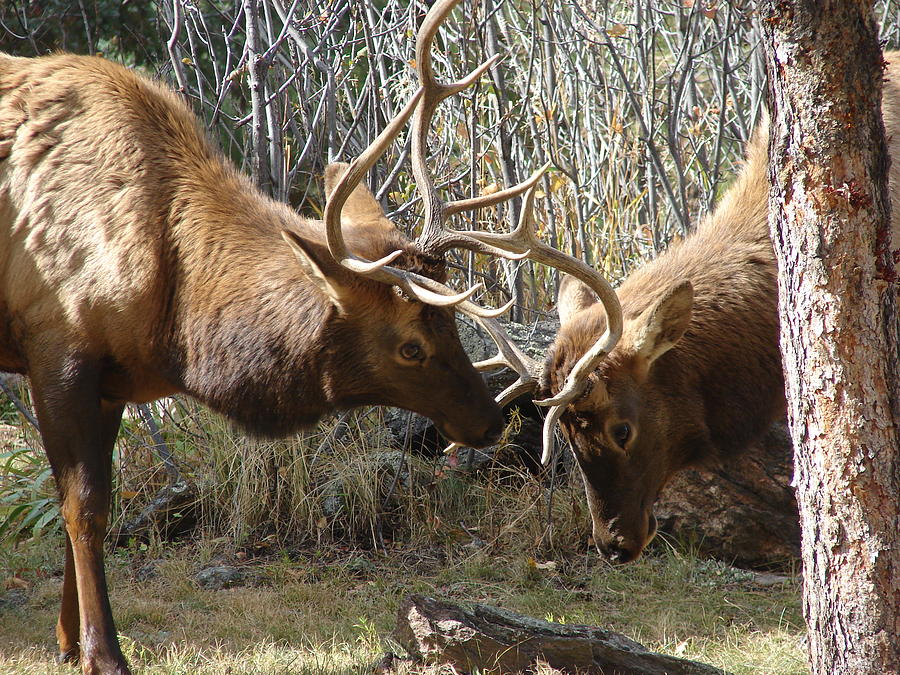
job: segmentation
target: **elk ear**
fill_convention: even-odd
[[[341,220],[350,223],[360,223],[376,221],[386,218],[383,210],[370,191],[361,181],[347,199],[341,211]],[[326,200],[330,198],[335,186],[349,167],[348,163],[330,163],[325,170],[325,188]]]
[[[633,344],[638,355],[643,358],[648,368],[654,361],[674,346],[683,335],[691,319],[693,302],[693,287],[689,280],[684,280],[669,290],[667,294],[654,305],[644,312],[638,320],[640,326],[634,339]]]
[[[339,264],[332,260],[327,259],[295,233],[282,229],[281,235],[291,248],[300,266],[307,275],[331,301],[336,306],[343,311],[350,293],[350,287]]]
[[[597,298],[593,291],[583,282],[565,273],[561,278],[557,309],[561,325],[566,325],[577,312],[597,302]]]

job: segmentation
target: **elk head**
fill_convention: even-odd
[[[674,418],[668,388],[680,374],[667,367],[666,355],[682,336],[691,318],[693,291],[691,284],[685,281],[672,286],[663,296],[633,316],[624,317],[621,341],[588,376],[582,395],[573,399],[560,418],[561,426],[573,449],[583,479],[592,520],[594,540],[599,550],[617,563],[636,559],[657,531],[652,506],[667,479],[690,459],[675,457],[664,449],[691,444],[687,436],[703,432],[686,428],[685,417]],[[561,388],[575,361],[589,346],[590,338],[606,330],[607,314],[589,289],[570,277],[561,284],[558,307],[561,329],[546,361],[544,386],[552,392]]]
[[[324,217],[329,253],[342,269],[396,288],[405,297],[433,307],[429,312],[446,311],[446,331],[452,330],[449,309],[455,308],[479,321],[500,347],[497,357],[474,365],[478,371],[505,365],[519,372],[519,380],[499,395],[487,409],[493,414],[494,409],[537,387],[542,366],[522,353],[502,330],[494,318],[508,309],[486,310],[469,301],[479,286],[457,294],[444,285],[441,274],[427,274],[396,263],[408,257],[408,251],[398,249],[373,261],[348,249],[341,226],[341,210],[357,193],[361,179],[415,109],[411,153],[413,174],[424,205],[425,221],[422,233],[412,245],[424,259],[440,262],[448,249],[457,248],[514,259],[528,258],[557,268],[576,277],[603,303],[609,323],[604,333],[576,361],[557,395],[536,404],[551,407],[544,426],[545,461],[552,444],[553,429],[565,407],[584,393],[587,376],[616,344],[622,330],[621,309],[614,290],[599,273],[582,262],[540,242],[533,229],[533,189],[547,167],[543,167],[519,185],[485,196],[446,203],[439,198],[426,166],[428,129],[439,102],[473,84],[496,60],[494,56],[465,78],[452,84],[438,82],[432,70],[431,45],[440,25],[459,0],[442,0],[430,9],[416,37],[416,65],[421,87],[411,101],[370,146],[346,168],[330,190]],[[507,234],[454,230],[446,227],[446,220],[454,214],[497,204],[525,193],[518,228]],[[440,420],[442,411],[424,412],[423,402],[431,398],[427,389],[420,394],[405,381],[404,386],[416,399],[399,404]],[[313,272],[323,278],[323,290],[335,299],[339,294],[330,285],[312,255],[297,242],[300,262],[306,256]],[[398,341],[400,361],[414,356],[401,353],[408,342]],[[449,432],[450,438],[471,445],[471,441]],[[448,431],[455,427],[451,422],[444,422]],[[428,384],[431,378],[418,378]]]

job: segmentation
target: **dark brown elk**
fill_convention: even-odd
[[[637,558],[656,532],[652,505],[669,478],[677,471],[741,452],[785,412],[784,386],[780,355],[775,262],[768,228],[768,131],[764,123],[747,145],[745,167],[712,214],[701,221],[694,232],[630,275],[617,290],[623,313],[623,332],[617,346],[599,363],[586,382],[585,392],[570,402],[559,419],[581,469],[592,519],[595,544],[612,560],[626,562]],[[550,393],[560,390],[574,363],[607,327],[607,315],[592,293],[579,282],[568,278],[561,287],[559,300],[560,330],[546,361],[542,386]],[[891,154],[896,158],[900,134],[900,53],[885,55],[893,63],[886,73],[883,110]],[[897,162],[891,172],[895,238],[900,217]]]
[[[80,660],[84,673],[129,673],[117,641],[104,575],[103,546],[111,491],[111,455],[124,405],[184,391],[257,434],[282,435],[312,423],[327,411],[365,404],[395,405],[432,417],[450,440],[481,447],[502,433],[503,415],[460,346],[453,315],[454,308],[491,323],[490,314],[468,300],[475,288],[456,295],[445,284],[444,254],[451,246],[507,256],[523,253],[514,243],[480,242],[478,233],[449,231],[445,219],[459,211],[495,204],[533,188],[539,173],[520,185],[483,198],[445,204],[439,200],[425,167],[427,128],[438,102],[476,81],[493,60],[456,84],[437,83],[431,71],[430,47],[439,25],[458,0],[445,0],[432,7],[418,34],[416,61],[422,88],[379,138],[353,164],[328,167],[325,222],[309,220],[263,195],[212,147],[187,107],[170,91],[104,59],[66,55],[29,59],[0,56],[0,370],[28,373],[44,445],[56,480],[66,532],[66,564],[57,634],[62,660]],[[414,111],[413,168],[426,208],[426,226],[414,243],[399,234],[360,180]],[[560,254],[560,267],[584,278],[602,295],[607,287],[598,275]]]

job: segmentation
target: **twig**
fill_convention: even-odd
[[[38,422],[36,418],[18,396],[10,386],[6,375],[0,375],[0,389],[10,400],[19,412],[36,430],[40,431]]]

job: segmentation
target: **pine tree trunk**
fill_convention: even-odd
[[[891,247],[887,177],[889,163],[880,111],[883,62],[871,2],[767,0],[762,8],[772,113],[770,223],[778,263],[782,353],[784,359],[790,427],[795,449],[795,478],[803,532],[804,606],[809,632],[809,655],[813,673],[900,673],[900,463],[898,361],[900,338]]]

